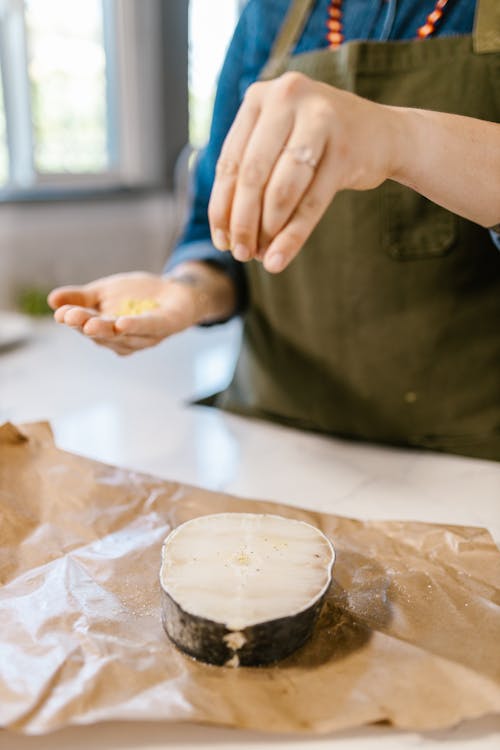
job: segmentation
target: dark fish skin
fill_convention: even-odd
[[[237,632],[244,636],[245,642],[240,648],[234,649],[230,648],[224,639],[236,631],[228,630],[225,625],[185,612],[162,586],[161,595],[162,623],[167,634],[173,643],[182,651],[200,661],[217,666],[225,666],[237,655],[237,663],[231,666],[264,666],[280,661],[294,652],[310,638],[328,590],[310,606],[297,614],[260,623]]]

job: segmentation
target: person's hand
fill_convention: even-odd
[[[99,279],[83,286],[61,287],[52,291],[48,298],[49,305],[55,310],[55,320],[79,331],[99,344],[108,347],[118,354],[125,355],[156,345],[162,340],[193,325],[230,314],[234,296],[231,282],[219,271],[211,268],[205,264],[192,262],[181,265],[169,276],[161,276],[140,272],[119,274]],[[154,308],[137,315],[126,315],[127,307],[134,304],[139,305],[144,301]]]
[[[237,260],[263,259],[265,268],[273,273],[283,270],[297,254],[337,192],[344,189],[364,190],[376,187],[393,174],[398,135],[393,108],[374,103],[293,72],[272,81],[253,84],[248,90],[240,109],[222,147],[209,206],[209,217],[213,242],[221,250],[230,249]]]
[[[163,339],[196,323],[200,312],[197,304],[199,292],[191,285],[148,273],[125,273],[102,278],[83,286],[60,287],[52,291],[48,298],[49,305],[55,310],[55,320],[79,331],[96,342],[109,348],[122,356],[157,344]],[[139,315],[123,315],[119,313],[131,300],[138,301],[145,300],[157,302],[158,307]]]

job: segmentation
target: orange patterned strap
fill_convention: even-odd
[[[334,49],[342,44],[343,40],[342,23],[342,0],[332,0],[328,11],[327,30],[328,28],[327,38],[330,48]]]
[[[328,13],[328,19],[326,23],[328,31],[327,38],[330,48],[335,49],[343,43],[344,39],[342,23],[342,0],[331,0]],[[441,20],[443,16],[449,0],[436,0],[433,11],[427,16],[424,24],[417,29],[416,33],[416,37],[420,39],[424,39],[432,35],[436,31],[436,26]]]
[[[437,24],[441,19],[447,4],[448,4],[448,0],[437,0],[434,10],[427,16],[426,21],[422,26],[417,29],[417,36],[421,39],[427,38],[434,33]]]

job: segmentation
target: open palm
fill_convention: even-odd
[[[108,347],[122,356],[155,345],[165,338],[198,323],[198,309],[199,293],[191,286],[176,279],[142,272],[119,274],[103,278],[82,286],[61,287],[52,291],[47,300],[54,311],[55,320],[79,331],[99,344]],[[158,306],[139,315],[124,315],[120,314],[131,300],[139,302],[145,300],[153,302]]]

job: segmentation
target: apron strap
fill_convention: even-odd
[[[483,53],[500,52],[500,0],[477,0],[473,34],[473,48],[476,53]]]
[[[260,75],[260,79],[266,79],[273,78],[283,62],[292,50],[300,37],[308,18],[311,8],[316,0],[292,0],[288,11],[284,21],[272,48],[269,59]]]

